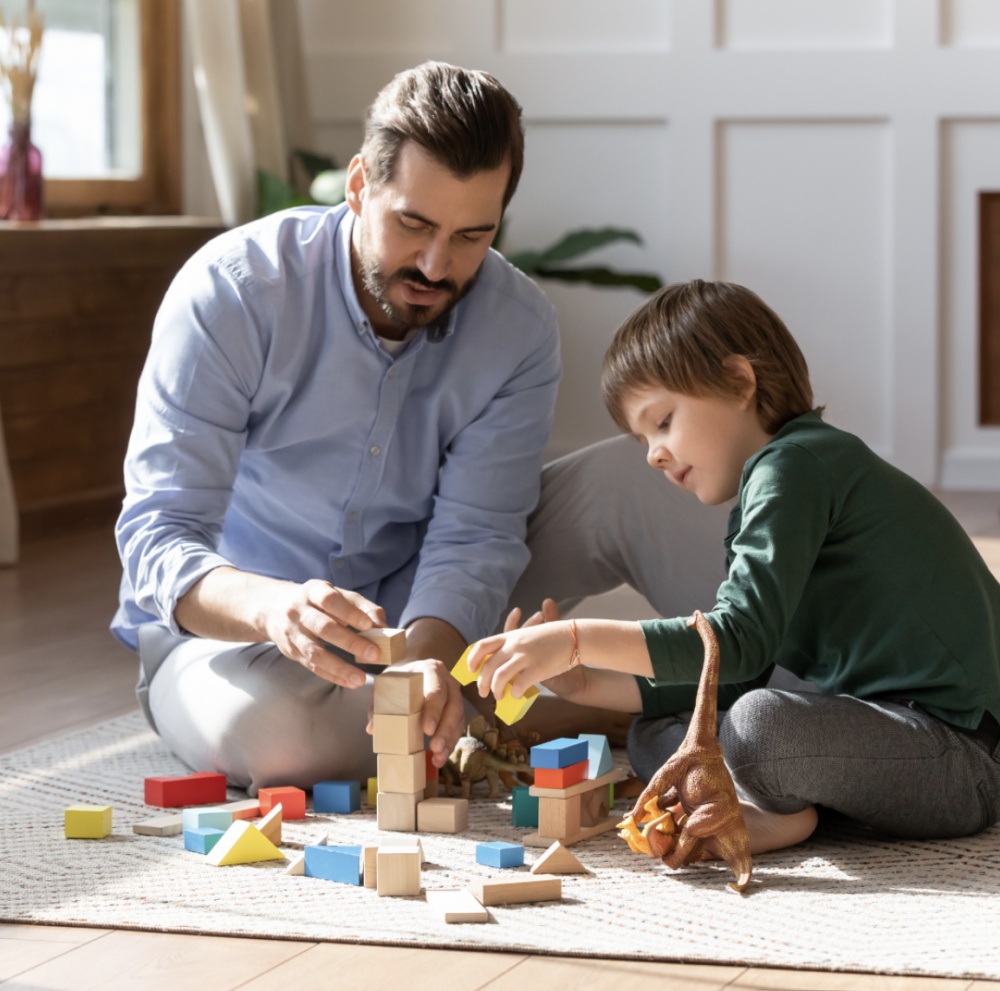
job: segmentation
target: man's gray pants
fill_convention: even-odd
[[[174,636],[162,626],[150,625],[139,630],[141,669],[137,693],[148,719],[171,750],[193,769],[224,771],[232,784],[251,791],[271,785],[309,786],[322,779],[362,780],[375,774],[375,761],[365,729],[372,683],[354,691],[335,686],[281,655],[273,644],[238,643]],[[586,598],[628,583],[644,595],[661,616],[683,615],[714,606],[717,588],[725,576],[723,545],[728,510],[703,506],[692,496],[677,489],[645,463],[645,449],[629,437],[599,443],[551,463],[544,470],[539,504],[529,520],[527,543],[533,557],[511,596],[510,606],[520,605],[526,617],[539,608],[544,597],[554,598],[564,612]]]

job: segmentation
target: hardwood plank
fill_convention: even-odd
[[[531,956],[525,962],[481,987],[493,991],[521,991],[525,989],[568,988],[578,991],[618,991],[626,987],[641,988],[651,986],[664,991],[716,991],[727,986],[745,970],[741,967],[678,964],[646,961],[629,961],[563,957]]]
[[[966,991],[971,983],[968,979],[826,972],[821,971],[750,968],[732,983],[732,987],[757,991]]]
[[[370,991],[398,991],[403,986],[409,991],[473,991],[486,986],[493,987],[491,981],[513,970],[527,958],[518,954],[323,943],[242,986],[241,991],[299,991],[307,987],[355,987]]]
[[[62,955],[21,973],[17,982],[38,991],[84,991],[99,988],[103,991],[186,991],[193,988],[226,991],[239,987],[252,977],[262,974],[306,951],[314,944],[289,941],[117,931],[100,939],[74,948]]]
[[[0,983],[5,983],[56,958],[73,952],[77,948],[75,943],[5,938],[0,940]],[[30,986],[19,981],[20,988]]]
[[[104,356],[136,354],[145,355],[149,348],[153,321],[169,279],[163,274],[156,281],[157,298],[151,290],[147,315],[133,307],[121,308],[121,312],[108,311],[101,314],[28,320],[21,318],[15,319],[7,312],[6,321],[0,317],[0,368],[14,368],[38,365],[49,365]]]
[[[982,979],[973,982],[966,991],[998,991],[1000,988],[1000,981],[994,981]]]
[[[125,391],[131,391],[134,398],[135,388],[144,362],[141,356],[123,356],[102,359],[98,361],[82,361],[50,366],[42,366],[0,371],[0,397],[4,418],[36,414],[43,410],[68,410],[110,403],[118,403]]]
[[[123,461],[133,423],[135,402],[134,395],[120,401],[75,410],[70,418],[63,412],[39,411],[35,413],[5,420],[4,425],[9,465],[26,465],[40,460],[82,454],[91,455],[111,450]]]
[[[107,929],[70,926],[58,926],[38,924],[8,924],[0,926],[0,939],[34,940],[70,944],[82,944],[105,935],[112,930]]]
[[[127,445],[127,441],[121,448],[58,454],[29,461],[12,462],[10,466],[11,475],[19,508],[24,511],[60,499],[65,499],[76,493],[104,491],[120,483],[124,495],[123,466]]]

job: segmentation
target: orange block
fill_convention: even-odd
[[[588,762],[586,760],[561,769],[541,768],[534,768],[535,780],[535,787],[542,788],[566,788],[582,781],[587,776]]]
[[[304,791],[294,787],[288,786],[284,787],[260,788],[258,794],[261,815],[267,815],[276,804],[282,804],[282,821],[304,819],[306,814],[306,795]]]
[[[437,781],[439,776],[439,770],[433,763],[433,755],[432,751],[428,750],[425,753],[426,778],[428,782]]]

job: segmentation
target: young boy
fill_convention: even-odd
[[[649,465],[709,506],[736,498],[725,543],[728,575],[708,616],[721,648],[720,709],[729,708],[720,728],[720,742],[738,789],[753,853],[784,847],[808,838],[818,821],[814,805],[828,806],[890,835],[917,839],[974,834],[1000,819],[1000,588],[960,525],[930,492],[871,452],[859,438],[824,423],[813,401],[805,359],[781,319],[753,293],[736,285],[697,281],[665,288],[624,322],[605,357],[602,389],[615,422],[647,445]],[[516,698],[539,680],[570,701],[642,713],[630,732],[630,759],[647,779],[680,744],[686,727],[676,713],[691,709],[702,662],[702,642],[682,617],[638,623],[591,620],[545,623],[481,640],[469,660],[472,671],[489,655],[479,674],[479,694],[500,697],[510,681]],[[764,688],[776,663],[818,686],[819,694]]]

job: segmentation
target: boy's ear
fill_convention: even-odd
[[[740,405],[745,409],[754,401],[757,389],[756,382],[756,376],[752,365],[746,357],[741,355],[732,355],[725,359],[726,370],[731,374],[740,394]]]

